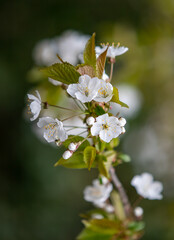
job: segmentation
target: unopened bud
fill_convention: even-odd
[[[122,133],[123,135],[126,131],[124,127],[121,127]]]
[[[126,122],[126,119],[121,117],[119,119],[120,126],[123,126],[121,127],[125,126]]]
[[[89,126],[94,124],[95,120],[93,117],[89,117],[89,119],[88,117],[86,121],[87,125],[89,125]]]
[[[68,147],[69,150],[74,151],[76,150],[77,146],[78,145],[74,143],[70,143]]]
[[[136,217],[141,217],[142,216],[144,211],[143,210],[141,207],[137,207],[134,209],[134,213]]]
[[[110,213],[114,212],[114,207],[110,204],[106,204],[105,208],[106,212]]]
[[[71,157],[73,153],[68,150],[64,152],[62,156],[64,159],[67,159]]]

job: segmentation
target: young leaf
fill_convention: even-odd
[[[85,148],[84,153],[84,161],[88,167],[88,170],[90,170],[93,163],[95,159],[96,155],[96,149],[94,147],[90,146],[89,146]]]
[[[98,168],[101,175],[102,175],[108,178],[109,176],[109,174],[105,166],[105,161],[106,163],[107,159],[104,155],[97,155]]]
[[[48,67],[42,68],[39,70],[42,72],[48,77],[53,78],[51,79],[57,80],[63,83],[68,84],[77,83],[80,76],[80,73],[76,70],[74,66],[66,62],[64,63],[57,63],[52,65]]]
[[[87,168],[87,167],[83,159],[83,153],[77,152],[77,153],[75,152],[70,158],[65,160],[66,159],[61,158],[58,162],[56,162],[54,166],[57,167],[55,166],[60,166],[60,165],[65,167],[68,168],[78,169]]]
[[[95,71],[96,69],[96,60],[95,45],[95,34],[94,32],[91,38],[90,38],[86,44],[85,49],[83,55],[84,59],[84,63],[93,67]]]
[[[78,72],[82,75],[88,74],[86,75],[88,75],[92,78],[95,77],[95,72],[93,67],[88,65],[80,64],[82,65],[78,65],[76,68]]]
[[[117,216],[120,220],[125,220],[125,214],[122,202],[121,201],[119,194],[114,190],[113,192],[112,190],[111,196],[111,200],[115,210],[115,212]]]
[[[86,228],[78,235],[77,240],[111,240],[112,234],[105,234],[96,232],[91,230],[87,228]]]
[[[101,54],[100,54],[98,58],[97,57],[96,68],[96,76],[101,79],[105,68],[106,57],[108,48]]]
[[[129,108],[129,106],[125,103],[123,103],[123,102],[119,100],[119,93],[117,88],[115,87],[113,87],[113,98],[112,96],[111,102],[113,102],[117,103],[123,107]]]
[[[131,160],[130,156],[126,154],[121,154],[123,153],[119,154],[117,158],[123,161],[124,162],[130,162]]]
[[[122,225],[121,227],[120,221],[116,221],[107,219],[93,219],[89,221],[83,221],[83,222],[87,228],[99,233],[107,234],[111,234],[112,235],[117,233],[121,231],[119,230],[122,230]]]

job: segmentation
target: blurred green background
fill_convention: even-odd
[[[32,129],[32,124],[24,118],[24,112],[26,95],[34,85],[27,80],[27,73],[34,65],[32,57],[32,51],[37,42],[45,38],[51,38],[59,35],[66,30],[72,29],[91,36],[92,32],[97,32],[97,43],[104,42],[121,42],[121,44],[129,47],[129,52],[119,58],[116,66],[114,78],[116,85],[127,84],[137,89],[141,95],[141,107],[134,117],[128,117],[127,132],[123,140],[121,147],[124,151],[132,156],[132,163],[119,167],[119,175],[125,186],[132,202],[135,200],[135,192],[129,183],[134,174],[139,174],[146,171],[154,174],[155,178],[164,183],[164,201],[151,201],[145,200],[141,205],[145,210],[144,216],[146,224],[146,232],[142,240],[174,240],[174,169],[173,164],[174,114],[173,110],[174,96],[173,92],[174,84],[174,0],[126,0],[122,1],[112,0],[105,1],[93,0],[84,1],[76,0],[68,0],[64,1],[56,0],[43,1],[39,0],[7,0],[0,3],[0,84],[1,138],[0,197],[0,240],[47,240],[73,240],[83,227],[78,214],[93,207],[83,200],[83,190],[86,185],[90,184],[92,179],[97,176],[97,172],[84,170],[78,171],[61,168],[54,168],[54,164],[62,152],[39,140]],[[139,97],[136,101],[140,101]]]

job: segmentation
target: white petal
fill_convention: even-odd
[[[91,128],[91,132],[92,136],[96,136],[100,134],[99,133],[101,130],[101,125],[97,123],[96,124],[95,122]]]
[[[50,123],[54,123],[55,121],[53,118],[49,117],[41,117],[43,118],[39,118],[39,120],[37,124],[37,126],[41,128]]]
[[[67,91],[74,99],[76,97],[75,94],[78,90],[78,84],[70,84],[67,89]]]

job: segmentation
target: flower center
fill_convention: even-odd
[[[104,124],[102,124],[103,129],[107,129],[106,130],[110,127],[106,124],[108,123]]]
[[[89,94],[89,90],[86,86],[85,91],[85,96],[88,96]]]
[[[104,98],[108,97],[108,94],[106,90],[105,89],[104,90],[102,86],[98,91],[98,93],[104,97]]]

